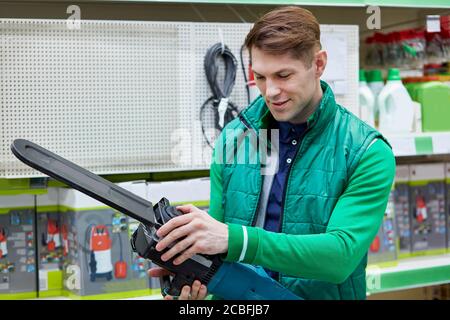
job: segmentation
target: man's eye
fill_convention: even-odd
[[[281,78],[287,78],[292,74],[279,74],[278,76]]]
[[[258,80],[262,80],[265,78],[262,76],[255,76],[255,79]]]

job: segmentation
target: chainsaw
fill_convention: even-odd
[[[130,240],[133,251],[142,257],[150,260],[155,264],[169,271],[173,275],[160,277],[162,295],[179,296],[182,288],[186,285],[191,286],[196,279],[208,287],[208,292],[225,300],[295,300],[302,299],[267,275],[262,267],[257,267],[241,263],[231,263],[223,261],[220,254],[212,255],[197,254],[178,265],[173,264],[174,257],[165,262],[160,258],[171,246],[162,251],[156,251],[156,245],[161,239],[155,234],[161,226],[173,218],[184,214],[169,203],[169,199],[163,198],[154,205],[150,202],[87,170],[59,156],[32,142],[22,139],[15,139],[11,146],[12,153],[20,160],[29,166],[139,221],[140,223]]]

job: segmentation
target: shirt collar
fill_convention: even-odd
[[[298,138],[303,132],[306,128],[307,123],[306,122],[299,124],[293,124],[289,122],[274,121],[275,123],[275,128],[279,129],[279,134],[280,142],[285,143],[290,143],[292,139]]]

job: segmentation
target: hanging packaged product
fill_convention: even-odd
[[[395,229],[395,214],[394,191],[391,190],[382,223],[374,240],[369,248],[368,257],[368,264],[376,264],[379,266],[390,266],[396,261],[397,257],[396,232]]]
[[[412,239],[411,234],[411,229],[410,206],[409,199],[410,195],[409,188],[409,165],[400,165],[396,167],[395,186],[394,197],[395,209],[396,225],[398,244],[399,251],[398,258],[406,258],[411,256],[411,243]]]
[[[421,69],[425,61],[425,49],[426,47],[425,32],[422,30],[407,29],[407,30],[400,31],[400,39],[403,52],[403,61],[402,66],[408,69]]]
[[[132,264],[132,251],[129,244],[128,219],[124,214],[122,219],[117,216],[117,211],[74,189],[63,188],[59,189],[60,210],[65,212],[63,224],[67,224],[67,235],[69,247],[66,267],[64,275],[64,285],[67,295],[72,298],[93,299],[103,298],[110,299],[129,297],[146,296],[150,295],[148,278],[139,278],[129,269]],[[121,227],[125,218],[126,229]],[[144,189],[143,194],[145,194],[145,183],[140,183]]]
[[[370,88],[368,87],[365,76],[365,71],[360,69],[359,76],[359,98],[360,114],[360,118],[365,122],[371,126],[375,128],[375,99],[373,94]]]
[[[63,293],[63,271],[65,267],[65,258],[68,252],[68,245],[67,232],[64,233],[63,230],[67,230],[67,226],[63,224],[63,214],[59,212],[58,192],[58,188],[48,188],[46,194],[36,195],[37,225],[38,238],[39,240],[37,245],[39,260],[39,296],[44,297],[61,296]]]
[[[443,40],[444,44],[445,58],[448,64],[450,60],[450,15],[445,15],[447,16],[442,16],[440,17],[441,29],[441,33]],[[450,74],[450,69],[449,72]]]
[[[385,45],[384,56],[384,63],[385,61],[384,67],[390,67],[399,66],[403,65],[403,52],[401,39],[400,32],[396,31],[390,33],[385,36],[384,47]]]
[[[374,35],[366,38],[367,53],[366,55],[365,62],[367,66],[374,67],[378,67],[383,66],[383,50],[382,46],[383,46],[379,38],[383,36],[383,35],[379,33],[375,33]]]
[[[212,93],[206,100],[200,108],[200,118],[202,129],[202,133],[206,143],[212,148],[215,139],[225,126],[229,122],[236,118],[239,112],[239,108],[230,98],[235,82],[237,67],[237,60],[229,48],[222,41],[213,45],[208,49],[204,58],[204,69],[207,81]],[[223,77],[219,77],[219,65],[223,61],[225,73]],[[213,120],[215,126],[211,127],[207,126],[208,120]],[[214,137],[210,137],[211,129]],[[218,32],[222,33],[220,27]],[[248,92],[250,100],[250,90]]]
[[[427,59],[428,63],[435,64],[439,64],[445,61],[447,56],[446,49],[446,40],[441,32],[427,32],[425,35],[427,43],[426,50]]]
[[[446,244],[446,219],[445,196],[445,174],[444,163],[438,164],[419,164],[410,166],[410,215],[412,227],[412,255],[435,254],[439,254],[445,252]]]
[[[393,68],[388,71],[388,79],[386,84],[379,94],[377,102],[379,110],[379,130],[383,133],[409,133],[413,132],[414,124],[414,105],[412,100],[401,80],[398,69]]]
[[[19,299],[36,298],[36,267],[34,235],[34,224],[35,196],[30,194],[19,194],[17,195],[0,195],[0,300],[5,299]]]

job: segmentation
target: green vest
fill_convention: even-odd
[[[283,209],[281,216],[281,233],[301,235],[325,233],[329,219],[338,199],[343,193],[351,176],[369,145],[377,138],[383,138],[379,132],[367,125],[350,112],[336,103],[332,91],[326,83],[321,81],[323,96],[320,105],[307,122],[307,128],[292,164],[285,187]],[[224,211],[224,222],[235,223],[250,226],[255,225],[256,215],[262,185],[261,166],[259,156],[255,164],[247,158],[247,163],[228,161],[222,166],[222,179],[223,191],[222,204]],[[367,263],[367,254],[355,270],[343,283],[339,284],[310,279],[299,278],[281,274],[279,280],[282,284],[298,295],[306,299],[366,299],[366,283],[365,270]],[[253,149],[254,145],[250,143],[241,143],[245,132],[250,129],[259,134],[262,128],[267,128],[271,115],[262,97],[259,97],[234,120],[225,129],[243,133],[230,139],[230,135],[225,135],[223,146],[235,142],[234,158],[238,155],[240,148]]]

